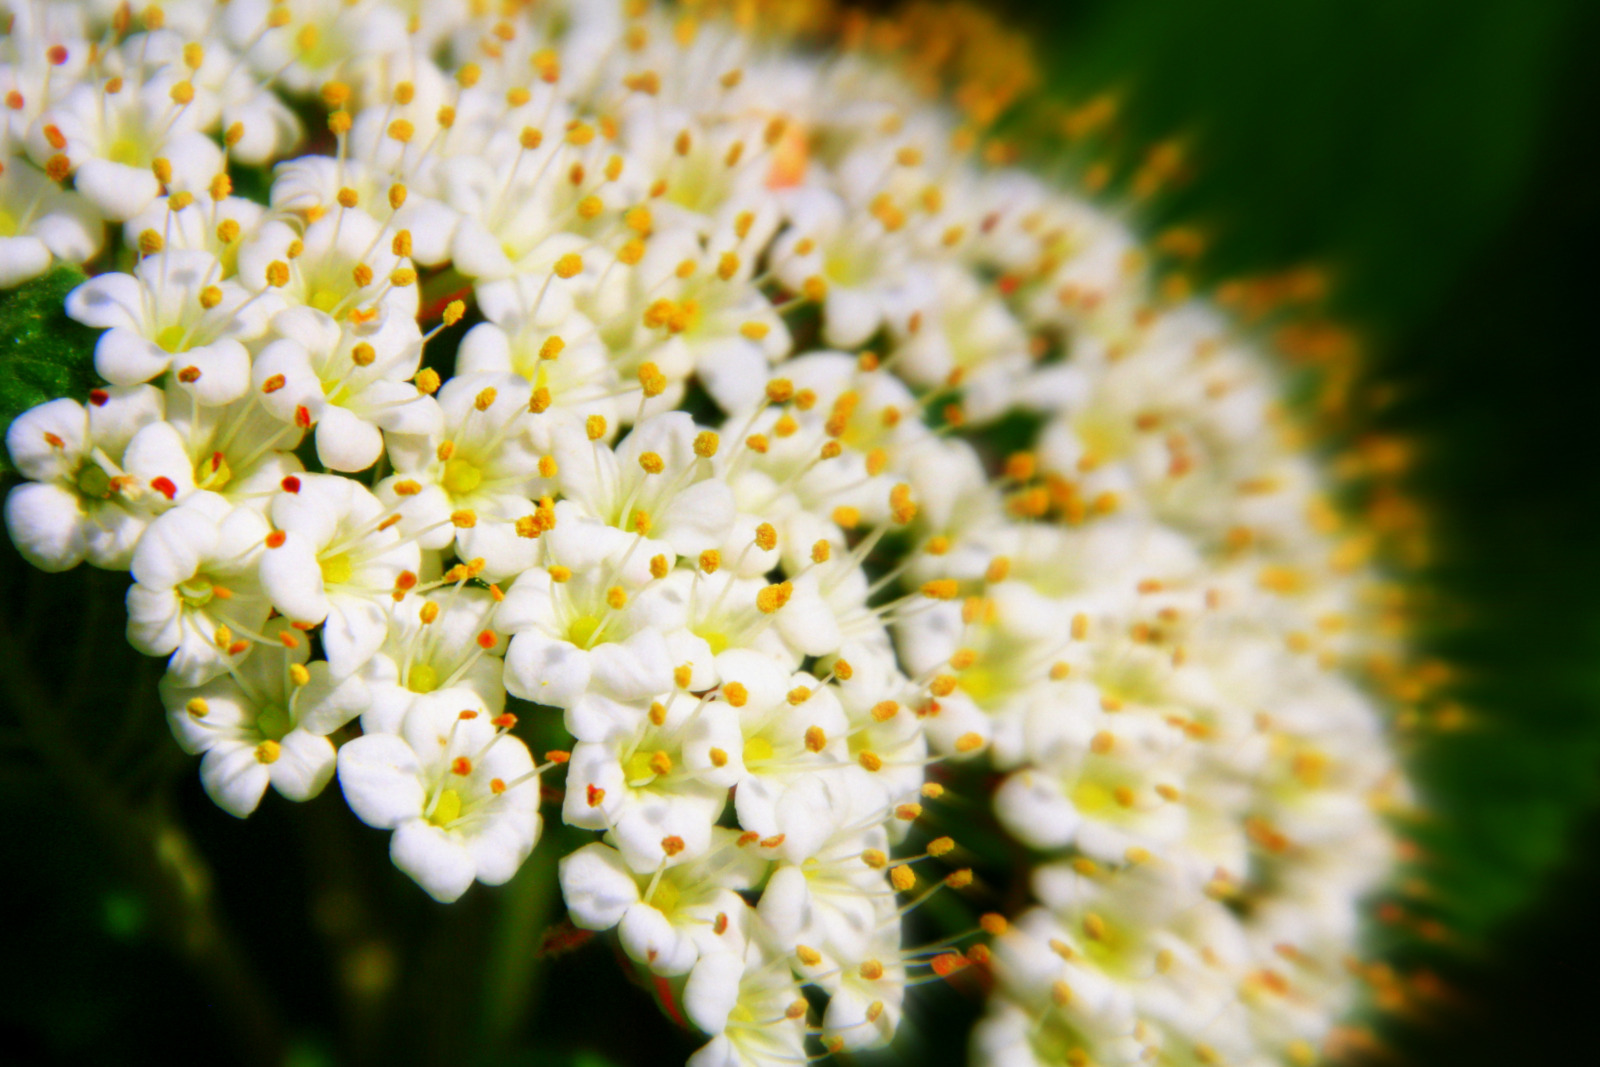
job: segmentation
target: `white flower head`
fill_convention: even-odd
[[[90,279],[67,296],[67,313],[86,325],[105,328],[95,350],[95,369],[114,384],[131,385],[151,380],[171,369],[178,384],[204,405],[222,405],[241,397],[249,385],[250,357],[244,343],[261,336],[277,303],[273,295],[253,297],[235,282],[225,279],[220,262],[206,251],[171,250],[144,257],[131,275],[112,273]]]
[[[396,865],[438,901],[455,901],[475,880],[494,886],[509,881],[534,847],[541,831],[538,773],[526,745],[459,689],[463,702],[459,708],[441,701],[418,702],[407,714],[397,734],[369,734],[343,745],[338,754],[339,778],[345,797],[359,818],[376,828],[392,830],[391,855]]]
[[[55,261],[82,263],[97,254],[103,242],[103,226],[99,214],[89,202],[76,193],[63,190],[26,159],[0,156],[0,289],[10,288],[47,272]]]
[[[403,574],[415,575],[420,566],[420,550],[414,542],[403,540],[389,519],[394,517],[370,491],[351,480],[332,475],[305,474],[275,496],[268,510],[274,530],[267,535],[260,565],[260,583],[275,608],[295,622],[324,625],[320,635],[334,674],[342,678],[362,668],[380,648],[388,631],[387,606]]]
[[[94,390],[87,407],[62,397],[26,411],[7,428],[6,447],[16,468],[28,481],[10,490],[4,514],[8,532],[24,557],[44,571],[68,570],[86,559],[98,567],[126,569],[139,537],[153,516],[166,509],[192,482],[187,479],[187,465],[179,461],[157,473],[140,463],[140,473],[130,472],[129,443],[141,428],[159,423],[163,409],[162,393],[151,385]]]
[[[357,679],[334,680],[325,662],[308,663],[309,642],[305,635],[278,619],[268,629],[269,643],[255,647],[238,666],[198,687],[186,687],[170,674],[162,680],[161,693],[175,737],[187,752],[204,754],[200,774],[207,793],[222,808],[242,819],[256,809],[268,785],[290,800],[303,801],[316,796],[335,774],[335,749],[328,736],[359,714],[368,700],[365,688]]]
[[[134,581],[127,594],[129,642],[148,655],[170,655],[167,672],[178,685],[197,686],[230,669],[246,654],[272,611],[257,581],[257,561],[269,525],[260,513],[250,508],[234,508],[216,494],[200,492],[156,519],[142,535],[130,563]]]

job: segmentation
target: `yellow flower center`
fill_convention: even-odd
[[[579,648],[588,648],[600,627],[602,619],[598,616],[590,614],[580,616],[571,622],[568,629],[568,640]]]
[[[187,329],[183,325],[175,324],[166,327],[160,331],[155,339],[158,346],[170,353],[176,352],[183,348],[187,333]]]
[[[408,670],[406,685],[409,690],[416,693],[429,693],[438,688],[440,681],[438,671],[428,663],[416,663]]]
[[[484,478],[480,468],[465,459],[452,459],[445,464],[442,482],[444,489],[453,496],[457,496],[469,493],[478,488]]]
[[[440,795],[428,820],[433,825],[443,828],[454,822],[460,817],[462,809],[462,799],[460,793],[454,789],[446,789]]]
[[[321,570],[325,584],[336,585],[348,582],[353,574],[353,563],[348,554],[342,553],[327,558],[320,561]]]

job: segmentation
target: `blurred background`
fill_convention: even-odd
[[[1600,5],[1577,0],[1067,0],[1041,6],[1012,0],[990,6],[1033,39],[1045,88],[1071,109],[1112,93],[1121,105],[1093,151],[1130,171],[1159,143],[1181,149],[1174,179],[1141,213],[1154,234],[1181,223],[1208,238],[1188,272],[1203,283],[1314,266],[1328,286],[1307,312],[1351,330],[1368,367],[1357,439],[1405,441],[1401,480],[1428,516],[1429,552],[1414,559],[1429,599],[1424,642],[1448,667],[1448,692],[1461,714],[1406,734],[1412,765],[1433,817],[1418,832],[1428,882],[1384,909],[1377,944],[1420,983],[1378,1026],[1392,1062],[1459,1065],[1591,1061],[1591,1010],[1600,991],[1600,583],[1600,453],[1593,410],[1599,246]],[[48,578],[24,566],[7,542],[0,553],[0,844],[8,905],[0,947],[0,1058],[9,1063],[509,1063],[577,1067],[681,1062],[693,1044],[621,976],[607,946],[546,939],[558,826],[514,885],[440,908],[388,867],[384,837],[348,819],[334,789],[302,811],[270,800],[246,827],[204,800],[190,761],[171,744],[153,696],[158,670],[121,642],[121,579],[87,569]],[[911,1011],[916,1033],[883,1062],[959,1063],[972,989],[929,988]]]

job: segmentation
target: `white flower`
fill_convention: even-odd
[[[9,288],[47,272],[55,260],[80,264],[97,254],[103,242],[103,223],[91,204],[75,193],[63,190],[24,158],[0,157],[0,289]]]
[[[220,496],[202,491],[187,498],[183,505],[158,517],[141,536],[130,566],[135,580],[127,595],[129,641],[136,649],[150,655],[171,655],[167,671],[176,684],[195,687],[231,669],[266,621],[271,609],[257,582],[256,565],[268,527],[263,515],[249,508],[233,508]],[[235,652],[236,637],[244,647]]]
[[[638,403],[631,405],[618,372],[592,321],[574,309],[565,288],[548,284],[537,277],[524,274],[507,280],[480,283],[474,288],[478,306],[487,321],[474,325],[462,340],[457,356],[457,374],[517,374],[548,398],[550,418],[582,424],[591,414],[613,422],[630,416]],[[658,399],[649,410],[666,408]]]
[[[389,439],[389,459],[397,473],[379,485],[378,494],[395,505],[403,516],[402,530],[415,533],[423,547],[444,548],[453,542],[462,559],[483,559],[486,575],[497,581],[524,571],[535,562],[538,545],[533,539],[518,535],[517,522],[534,512],[533,497],[542,496],[550,485],[535,438],[540,420],[529,409],[531,390],[526,381],[510,373],[455,376],[439,393],[437,401],[425,398],[435,411],[434,425],[425,431],[393,430]],[[472,516],[470,521],[451,525],[451,516]]]
[[[689,1058],[689,1067],[773,1067],[805,1061],[806,1003],[788,969],[780,965],[784,954],[770,950],[759,935],[751,938],[742,953],[712,953],[703,955],[690,974],[683,996],[684,1008],[693,1024],[714,1038]]]
[[[437,900],[456,900],[476,880],[493,886],[509,881],[530,853],[541,832],[538,775],[526,746],[494,723],[481,703],[466,702],[459,708],[436,701],[417,703],[407,714],[397,734],[369,734],[343,745],[338,756],[340,784],[353,811],[368,825],[394,831],[390,849],[393,862]]]
[[[27,137],[30,154],[42,165],[55,154],[65,155],[73,167],[74,186],[107,220],[123,221],[143,211],[167,187],[174,191],[201,192],[223,168],[221,150],[193,124],[198,110],[189,105],[198,90],[170,66],[141,81],[135,73],[117,79],[120,89],[113,94],[104,84],[79,83],[43,112]]]
[[[255,235],[239,248],[237,275],[241,283],[257,293],[270,287],[280,289],[291,307],[302,305],[341,321],[348,320],[358,325],[371,324],[389,315],[414,320],[420,303],[410,258],[396,253],[395,231],[359,207],[340,207],[305,226],[303,233],[288,222],[276,219],[263,223]]]
[[[704,855],[712,845],[714,825],[726,806],[729,788],[738,780],[736,765],[740,736],[736,714],[726,703],[674,693],[648,704],[626,704],[590,694],[566,714],[570,730],[580,739],[571,752],[563,817],[568,824],[593,829],[610,829],[623,857],[633,869],[646,872],[671,859],[687,860]]]
[[[201,406],[173,380],[167,386],[167,419],[145,427],[129,450],[141,457],[185,455],[192,469],[193,487],[218,494],[231,503],[265,512],[272,496],[292,477],[302,472],[304,467],[293,452],[305,434],[302,428],[278,421],[267,412],[256,395],[248,393],[233,403],[217,407]]]
[[[715,475],[707,453],[715,451],[715,435],[706,436],[686,413],[670,412],[641,421],[614,451],[573,427],[563,427],[556,432],[554,455],[559,467],[558,480],[564,494],[591,515],[620,530],[635,531],[648,540],[639,550],[648,557],[664,547],[677,555],[692,556],[721,544],[730,530],[735,513],[732,491]]]
[[[159,235],[166,249],[210,252],[221,263],[224,277],[232,277],[236,271],[238,250],[243,241],[253,236],[265,213],[263,206],[242,197],[228,196],[214,200],[210,191],[161,197],[123,224],[124,240],[136,247],[142,234],[151,233]]]
[[[422,335],[413,320],[399,315],[386,316],[374,326],[352,328],[311,307],[292,307],[273,316],[271,327],[276,338],[263,348],[251,368],[252,386],[264,408],[283,421],[302,428],[314,425],[318,459],[332,471],[360,471],[375,463],[383,451],[382,432],[421,435],[437,432],[442,421],[436,401],[407,380],[416,374],[422,358]]]
[[[408,597],[391,606],[384,644],[362,672],[373,695],[372,704],[362,717],[363,731],[395,733],[417,696],[460,687],[472,692],[493,717],[502,712],[506,695],[502,680],[505,641],[492,630],[496,603],[491,593],[458,585],[437,598]]]
[[[550,707],[571,708],[589,691],[621,701],[646,700],[672,689],[674,665],[665,635],[684,626],[684,606],[672,589],[650,582],[649,559],[634,549],[637,538],[577,513],[565,500],[554,509],[555,525],[539,538],[547,563],[523,573],[507,591],[497,615],[497,628],[513,635],[506,656],[506,686],[512,694]]]
[[[94,391],[88,409],[67,398],[47,402],[21,414],[7,429],[6,446],[18,471],[30,481],[12,488],[6,499],[5,516],[8,533],[24,557],[44,571],[68,570],[87,558],[93,565],[113,569],[127,568],[138,538],[152,517],[170,505],[187,479],[187,464],[174,465],[168,472],[147,479],[123,469],[129,442],[140,428],[159,422],[162,412],[162,393],[149,385]]]
[[[274,606],[293,621],[310,624],[325,623],[321,637],[332,669],[340,679],[363,667],[380,648],[389,629],[386,607],[403,573],[415,574],[420,567],[420,551],[414,542],[404,541],[384,517],[389,514],[379,500],[358,483],[335,475],[300,475],[295,486],[280,492],[272,501],[268,512],[275,529],[267,538],[260,565],[261,584]]]
[[[825,341],[832,347],[853,348],[867,341],[882,325],[907,265],[909,247],[896,239],[879,218],[863,211],[852,211],[832,192],[811,188],[794,191],[785,204],[790,226],[774,241],[772,252],[773,272],[792,292],[803,292],[814,278],[821,280]]]
[[[592,843],[564,857],[559,865],[562,892],[575,925],[597,931],[618,927],[621,943],[630,956],[659,975],[685,974],[704,953],[742,951],[748,907],[738,892],[756,886],[768,865],[755,849],[739,846],[739,831],[717,828],[712,849],[692,862],[669,862],[653,872],[634,873],[616,850],[602,843]]]
[[[353,191],[362,207],[395,233],[403,231],[410,235],[413,260],[429,267],[446,261],[457,218],[456,213],[441,202],[401,184],[402,193],[395,193],[396,185],[389,174],[351,159],[342,161],[320,156],[302,156],[277,166],[271,191],[271,206],[279,212],[292,212],[310,220],[338,210],[338,197],[345,190]]]
[[[144,257],[131,275],[110,272],[89,280],[68,294],[67,313],[86,325],[105,328],[94,351],[96,370],[116,385],[131,385],[151,380],[173,367],[178,384],[203,405],[223,405],[241,397],[248,386],[251,360],[243,343],[261,336],[276,305],[273,296],[253,298],[239,285],[224,278],[220,262],[208,252],[175,250]]]
[[[255,809],[269,784],[289,800],[304,801],[316,796],[334,775],[335,749],[327,736],[355,717],[367,703],[366,689],[356,680],[334,681],[325,662],[308,663],[309,643],[306,636],[278,620],[267,629],[272,643],[256,646],[237,667],[197,688],[183,686],[170,674],[162,680],[161,694],[173,732],[185,751],[204,754],[200,774],[207,793],[223,809],[243,819]]]

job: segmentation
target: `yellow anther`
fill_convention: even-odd
[[[796,945],[795,954],[802,964],[806,966],[818,966],[822,961],[822,955],[816,950],[804,945]]]
[[[467,529],[475,527],[477,522],[477,517],[475,512],[469,509],[454,511],[450,516],[451,524],[458,528]]]
[[[927,581],[919,588],[922,595],[931,599],[948,600],[956,598],[959,594],[958,584],[955,579],[946,578]]]
[[[804,298],[814,303],[820,303],[825,300],[828,288],[826,280],[819,275],[811,275],[804,280],[801,287],[801,293]]]
[[[961,869],[953,872],[945,878],[945,884],[951,888],[959,890],[965,888],[973,882],[973,872],[969,869]]]
[[[898,805],[894,812],[896,818],[902,821],[913,821],[921,816],[923,810],[920,804],[912,802]]]
[[[432,368],[424,368],[415,375],[413,381],[419,392],[425,395],[431,395],[440,389],[441,380],[437,371]]]
[[[858,762],[865,770],[875,773],[882,769],[884,762],[881,756],[868,750],[864,750],[858,754]]]
[[[985,742],[980,734],[973,732],[967,732],[956,739],[954,747],[958,753],[969,753],[982,748]]]
[[[219,306],[223,298],[222,290],[216,286],[208,286],[201,290],[198,299],[202,308],[210,310]]]
[[[907,865],[900,864],[891,869],[890,874],[891,883],[897,891],[904,892],[911,890],[916,884],[915,872]]]
[[[885,972],[882,964],[876,960],[867,960],[860,965],[859,972],[862,978],[871,981],[881,980]]]
[[[875,704],[870,713],[877,722],[886,722],[896,716],[900,710],[900,706],[895,700],[885,700]]]
[[[370,366],[376,361],[376,352],[373,346],[366,342],[359,342],[351,349],[351,360],[356,366],[365,367]]]
[[[773,614],[784,606],[792,596],[793,588],[792,582],[784,582],[766,586],[758,592],[756,600],[758,610],[764,614]]]
[[[805,746],[807,750],[814,753],[821,752],[827,745],[826,732],[819,726],[813,725],[807,728],[804,737]],[[805,692],[809,697],[809,691]],[[791,703],[798,703],[792,700]]]
[[[554,273],[562,279],[571,279],[583,271],[583,258],[577,253],[567,253],[558,259],[553,269]]]
[[[708,750],[708,756],[713,766],[719,768],[726,766],[728,762],[728,754],[721,748],[714,747]]]
[[[280,261],[271,261],[265,269],[265,280],[269,286],[281,288],[287,285],[290,279],[290,269],[287,263]]]
[[[548,568],[548,572],[553,582],[558,583],[564,583],[570,580],[572,576],[572,571],[567,567],[560,565],[553,565]]]
[[[670,571],[670,564],[664,554],[658,554],[650,559],[650,572],[653,578],[657,580],[665,578]]]
[[[397,288],[404,288],[413,285],[417,280],[417,272],[410,268],[398,268],[390,272],[388,279],[390,284]]]
[[[541,386],[533,390],[529,403],[529,411],[536,414],[542,413],[551,407],[552,397],[547,387]]]
[[[659,750],[651,755],[648,762],[651,769],[656,775],[665,775],[671,772],[673,764],[670,756],[667,752]]]
[[[605,436],[607,429],[607,422],[604,416],[596,414],[588,416],[585,423],[586,433],[589,440],[598,441]]]
[[[639,465],[648,475],[660,475],[664,470],[664,459],[657,453],[648,451],[641,454],[638,458]]]
[[[193,697],[185,705],[186,712],[192,717],[197,719],[206,717],[209,713],[209,707],[208,703],[204,698],[198,697]]]
[[[701,431],[696,436],[693,443],[693,448],[696,455],[702,458],[710,458],[716,455],[720,440],[718,434],[712,431]]]
[[[607,590],[605,599],[608,606],[615,610],[619,610],[625,607],[628,599],[626,591],[621,586],[612,586]]]
[[[736,681],[731,681],[722,683],[721,690],[724,700],[731,706],[737,708],[745,706],[748,700],[748,691],[744,685]]]

